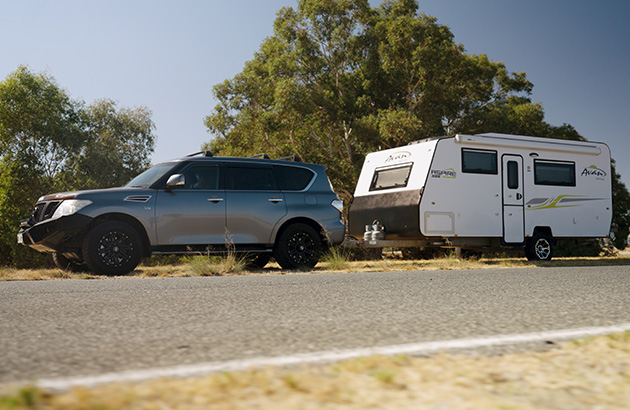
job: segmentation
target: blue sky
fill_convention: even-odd
[[[0,78],[4,78],[23,63],[35,71],[47,71],[74,98],[90,103],[99,98],[110,98],[127,107],[145,106],[152,110],[158,138],[153,160],[157,162],[194,152],[212,138],[203,124],[203,119],[213,109],[212,86],[236,75],[253,56],[266,36],[271,35],[276,12],[284,6],[296,7],[298,0],[94,0],[0,0]],[[438,22],[447,25],[469,53],[486,54],[494,61],[502,61],[510,71],[525,71],[535,86],[531,100],[543,103],[547,121],[555,125],[570,123],[587,139],[606,142],[610,147],[626,185],[630,187],[629,139],[625,122],[630,114],[630,80],[629,26],[630,0],[420,0],[420,10],[438,18]],[[372,6],[381,2],[372,0]]]

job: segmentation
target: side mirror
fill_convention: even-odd
[[[167,189],[171,189],[184,187],[186,182],[185,180],[185,176],[181,174],[175,174],[171,176],[170,176],[166,183]]]

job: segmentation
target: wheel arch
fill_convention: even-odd
[[[281,235],[284,230],[291,225],[301,223],[311,226],[319,235],[323,246],[327,248],[330,242],[325,232],[323,227],[318,223],[312,219],[304,217],[298,217],[287,220],[283,223],[277,231],[273,241],[275,246],[277,240]]]
[[[121,213],[107,213],[99,216],[92,221],[89,228],[90,229],[97,225],[107,221],[119,221],[124,222],[132,226],[140,236],[142,243],[142,253],[143,257],[147,257],[151,256],[151,246],[149,238],[145,228],[141,222],[132,216]]]
[[[536,226],[533,231],[533,233],[532,237],[538,234],[543,234],[547,236],[554,242],[555,242],[551,227],[547,226]]]

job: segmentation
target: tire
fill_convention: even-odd
[[[124,275],[134,270],[141,260],[142,254],[142,243],[139,234],[129,224],[119,221],[108,221],[94,227],[88,233],[83,241],[82,252],[85,263],[91,271],[98,274],[111,275]]]
[[[85,264],[77,262],[77,261],[66,258],[62,253],[54,252],[52,256],[54,264],[60,269],[65,271],[74,272],[84,272],[88,270]]]
[[[542,233],[536,233],[533,237],[528,240],[525,247],[525,254],[528,260],[533,261],[550,261],[553,256],[553,243],[552,239],[549,235]]]
[[[300,223],[296,223],[283,230],[276,241],[274,256],[279,265],[284,269],[313,268],[319,260],[322,249],[322,241],[315,229],[308,225]]]

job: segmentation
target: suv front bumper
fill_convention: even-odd
[[[47,220],[31,225],[27,221],[23,222],[20,229],[17,234],[17,242],[21,244],[32,248],[40,252],[45,252],[49,253],[56,252],[62,252],[68,248],[68,243],[86,228],[89,226],[93,218],[79,214],[74,214],[56,219]]]

